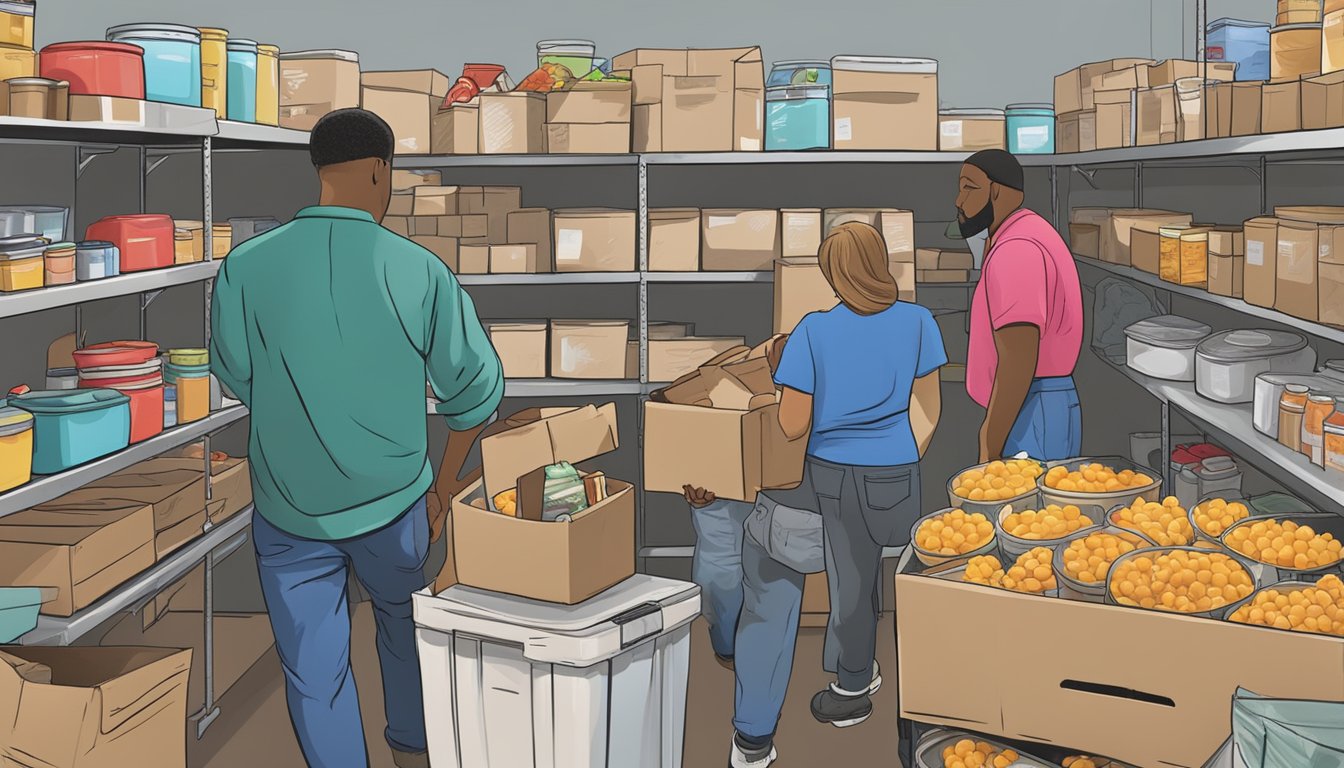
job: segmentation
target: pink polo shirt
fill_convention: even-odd
[[[998,365],[998,358],[993,335],[995,330],[1014,324],[1030,324],[1040,329],[1041,336],[1036,378],[1072,376],[1080,352],[1084,327],[1081,291],[1076,265],[1068,247],[1050,224],[1036,213],[1023,208],[1011,215],[998,230],[983,265],[982,276],[974,294],[971,310],[967,371],[967,392],[981,406],[988,406]]]

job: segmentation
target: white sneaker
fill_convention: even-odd
[[[878,662],[874,659],[873,668],[873,677],[867,692],[870,696],[876,694],[881,688],[883,683]]]
[[[768,768],[777,758],[777,751],[772,741],[767,747],[763,747],[757,750],[752,750],[741,745],[735,731],[732,741],[732,746],[730,757],[729,768]]]

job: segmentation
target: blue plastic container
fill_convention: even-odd
[[[786,86],[824,86],[828,87],[832,85],[832,73],[830,61],[803,61],[786,61],[774,63],[767,80],[767,88]]]
[[[1270,24],[1226,18],[1222,18],[1208,24],[1206,38],[1207,60],[1232,62],[1236,64],[1235,79],[1239,81],[1262,81],[1270,79]]]
[[[830,145],[830,89],[825,86],[784,86],[766,89],[766,151],[796,151],[818,149],[828,149]]]
[[[106,36],[109,41],[137,45],[143,49],[147,100],[197,107],[201,107],[201,35],[196,28],[182,25],[155,23],[138,23],[108,28]]]
[[[130,414],[129,397],[119,392],[108,389],[81,389],[66,391],[37,391],[11,396],[7,404],[34,414],[34,446],[33,473],[43,475],[56,474],[123,449],[129,445],[130,431]]]
[[[1046,104],[1014,104],[1005,108],[1008,151],[1013,154],[1053,154],[1055,150],[1056,118],[1053,106]]]
[[[114,244],[106,241],[84,241],[77,244],[77,280],[85,281],[115,277],[120,274],[119,248]]]
[[[0,644],[12,643],[36,627],[40,608],[43,602],[44,590],[39,587],[2,587],[0,591]]]
[[[256,123],[258,45],[256,41],[234,38],[229,38],[227,46],[228,67],[227,80],[227,113],[230,120]]]
[[[165,384],[174,384],[178,378],[184,378],[205,377],[210,375],[210,365],[190,366],[178,366],[165,361],[163,365],[163,375]]]

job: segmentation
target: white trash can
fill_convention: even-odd
[[[690,654],[690,625],[700,612],[699,588],[694,584],[638,574],[586,602],[571,606],[536,601],[457,585],[435,596],[426,590],[414,595],[414,613],[424,692],[429,757],[433,768],[681,768]]]

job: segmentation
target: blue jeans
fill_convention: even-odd
[[[1071,377],[1035,379],[1004,447],[1004,457],[1010,457],[1023,452],[1032,458],[1049,461],[1077,458],[1081,452],[1082,419],[1080,402],[1074,381]]]
[[[738,732],[752,739],[764,739],[774,736],[790,682],[801,609],[805,575],[772,559],[763,547],[747,536],[742,551],[745,597],[738,625],[737,640],[739,647],[747,649],[735,659],[736,688],[733,725]]]
[[[428,519],[423,498],[396,521],[377,531],[348,540],[321,541],[298,538],[273,527],[260,514],[254,518],[253,531],[261,583],[286,681],[286,697],[292,723],[307,764],[316,768],[367,768],[368,760],[359,705],[350,659],[351,629],[347,592],[348,571],[352,570],[374,605],[387,722],[386,739],[394,749],[415,753],[426,749],[421,679],[415,642],[411,595],[426,585],[423,571],[429,547]]]
[[[692,507],[691,516],[697,539],[692,565],[692,580],[702,589],[702,603],[708,623],[712,647],[717,656],[734,658],[735,635],[743,602],[743,581],[742,552],[745,521],[754,506],[742,501],[718,500],[702,508]]]

